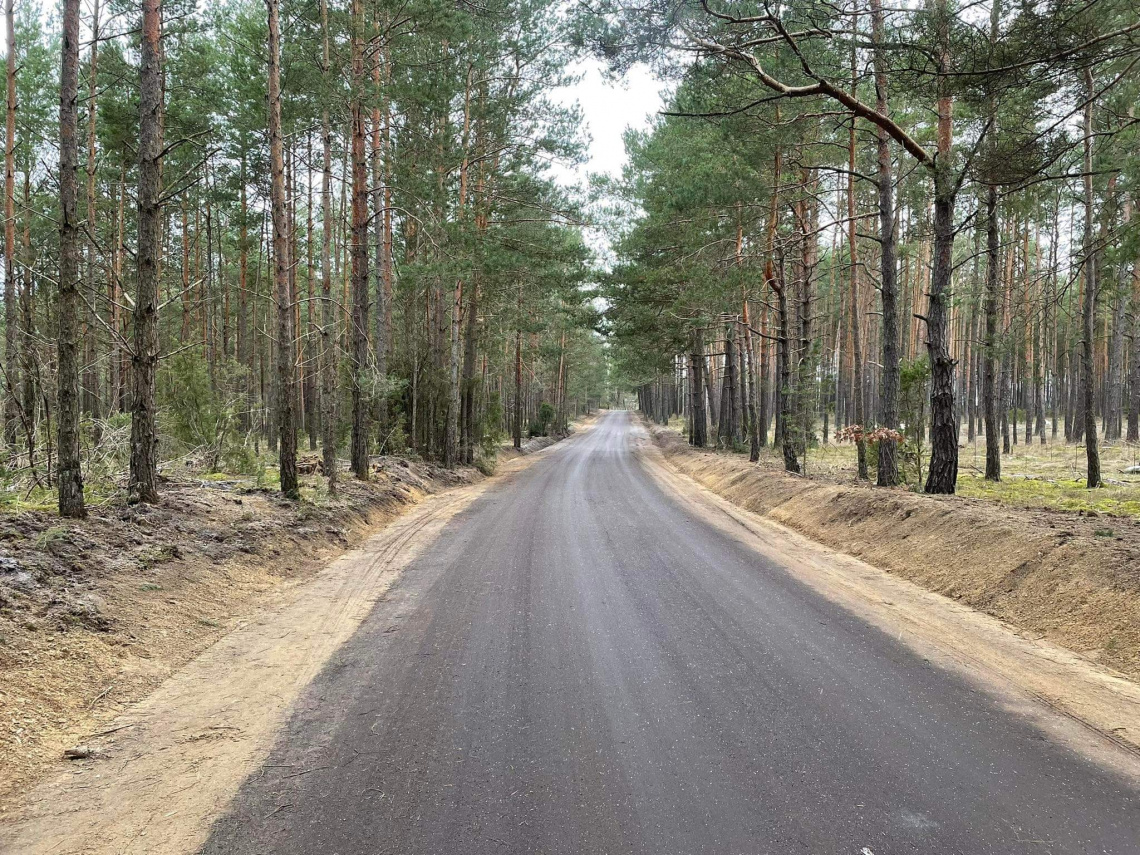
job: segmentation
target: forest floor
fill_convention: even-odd
[[[1140,487],[1120,483],[1106,490],[1088,491],[1071,486],[1072,446],[1018,448],[1020,454],[1003,459],[1005,481],[993,488],[970,475],[960,479],[961,496],[925,496],[903,488],[883,490],[855,480],[854,448],[838,444],[810,450],[807,477],[786,474],[774,453],[763,454],[759,466],[749,463],[746,455],[689,448],[677,425],[650,428],[657,444],[673,467],[737,506],[777,522],[808,537],[1010,624],[1027,638],[1043,638],[1137,681],[1140,676]],[[1119,471],[1135,450],[1115,448],[1105,455],[1104,473],[1117,482],[1125,479]],[[1023,482],[1032,482],[1037,490],[1017,490]]]
[[[1118,441],[1110,443],[1101,440],[1100,450],[1104,488],[1090,492],[1085,486],[1086,458],[1085,446],[1052,439],[1046,444],[1021,442],[1011,446],[1011,453],[1002,456],[1002,480],[997,483],[984,480],[985,458],[984,438],[968,441],[964,430],[960,438],[958,491],[961,496],[991,500],[1014,507],[1064,510],[1140,519],[1140,472],[1129,474],[1124,470],[1140,465],[1140,444]],[[821,476],[843,480],[851,478],[857,469],[855,445],[849,442],[833,442],[808,449],[807,470],[810,477]],[[783,459],[778,450],[770,446],[762,450],[761,467],[783,470]],[[671,426],[682,429],[682,420],[674,419]],[[929,449],[925,449],[923,465],[928,461]],[[875,461],[870,461],[873,478]]]
[[[0,816],[8,798],[64,752],[106,727],[114,717],[260,608],[267,595],[304,583],[334,555],[342,553],[428,495],[483,478],[475,469],[447,470],[422,462],[384,456],[373,461],[373,480],[364,484],[344,474],[337,497],[330,496],[322,476],[302,476],[302,501],[286,502],[262,480],[214,474],[206,478],[172,477],[165,483],[159,506],[127,506],[121,499],[98,504],[84,521],[62,521],[51,509],[0,513]]]

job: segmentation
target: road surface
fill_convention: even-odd
[[[683,501],[662,493],[632,451],[630,416],[614,413],[478,498],[410,568],[303,695],[265,766],[248,780],[203,849],[212,855],[373,855],[562,853],[890,855],[1140,853],[1140,794],[1134,783],[1055,743],[966,681],[929,663],[687,511]]]

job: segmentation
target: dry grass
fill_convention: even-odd
[[[1086,466],[1084,445],[1050,441],[1044,445],[1038,443],[1014,445],[1010,454],[1002,456],[1002,480],[997,483],[984,481],[985,446],[983,438],[968,443],[964,430],[960,439],[958,493],[964,497],[988,500],[1012,507],[1082,512],[1140,520],[1140,474],[1126,474],[1124,470],[1140,464],[1140,444],[1120,441],[1100,444],[1101,469],[1105,487],[1091,491],[1085,487]],[[833,437],[831,442],[809,448],[805,469],[809,477],[829,479],[841,483],[853,480],[856,472],[856,449],[852,443],[836,443]],[[783,472],[783,459],[778,449],[770,446],[762,450],[759,467]],[[676,417],[668,427],[679,432],[684,430],[684,421]]]

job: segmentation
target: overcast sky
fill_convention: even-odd
[[[603,76],[601,63],[592,59],[575,64],[573,71],[586,73],[576,85],[555,91],[555,98],[565,104],[577,103],[581,106],[590,139],[589,161],[576,170],[559,166],[554,170],[559,179],[568,185],[580,183],[589,172],[604,172],[619,176],[626,159],[622,135],[628,127],[645,128],[662,107],[661,82],[654,78],[644,66],[636,66],[620,82]]]

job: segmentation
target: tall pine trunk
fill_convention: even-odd
[[[321,392],[322,462],[330,494],[335,494],[337,487],[337,371],[335,327],[335,307],[332,297],[332,267],[330,250],[333,230],[333,219],[331,189],[332,179],[331,128],[328,107],[324,106],[321,117],[322,167],[321,201],[322,217],[321,264],[322,278],[321,282],[322,308],[320,333],[321,349]],[[322,74],[327,83],[330,66],[330,44],[327,0],[322,0],[320,9],[323,37],[322,60]]]
[[[700,330],[694,326],[690,334],[690,386],[692,421],[690,444],[699,448],[706,448],[708,440],[708,419],[706,409],[706,397],[704,381],[704,345]]]
[[[777,405],[777,421],[781,428],[778,432],[786,471],[798,473],[801,471],[796,452],[794,432],[789,423],[793,397],[790,344],[790,323],[788,305],[786,280],[784,274],[784,262],[782,252],[777,264],[773,288],[777,296],[778,329],[777,348],[777,372],[778,376]]]
[[[297,477],[294,379],[295,375],[293,313],[290,279],[289,228],[285,190],[280,75],[280,33],[278,0],[267,0],[268,18],[268,123],[271,177],[271,200],[273,233],[274,287],[277,321],[275,398],[277,414],[278,455],[281,493],[288,498],[296,499],[300,497]]]
[[[1082,311],[1081,383],[1082,387],[1082,411],[1087,463],[1087,487],[1091,489],[1102,486],[1095,412],[1096,407],[1094,363],[1094,343],[1096,321],[1097,281],[1096,253],[1093,232],[1093,209],[1094,203],[1092,179],[1093,111],[1095,97],[1094,83],[1091,68],[1086,68],[1084,74],[1085,93],[1083,154],[1084,158],[1084,177],[1083,182],[1085,215],[1083,244],[1085,283]]]
[[[382,134],[387,134],[387,103],[381,108],[382,71],[382,66],[385,49],[381,42],[380,23],[378,17],[374,22],[374,35],[371,47],[372,54],[371,73],[375,100],[371,118],[372,168],[372,199],[374,222],[375,327],[373,347],[377,374],[382,382],[386,374],[388,344],[386,327],[387,303],[391,294],[387,293],[385,219],[385,158],[386,142]],[[382,384],[375,402],[379,445],[383,445],[385,439],[384,432],[387,428],[387,400]]]
[[[952,167],[953,98],[943,91],[937,101],[937,152],[934,164],[934,232],[933,262],[927,318],[927,344],[931,374],[931,456],[924,492],[935,494],[951,494],[955,492],[958,469],[958,438],[954,407],[954,360],[951,353],[949,324],[955,231],[954,219],[957,184]],[[939,23],[939,71],[941,77],[949,70],[949,0],[937,0]],[[940,87],[946,85],[944,80],[940,80]]]
[[[96,170],[96,117],[100,1],[94,0],[92,15],[92,36],[89,56],[87,106],[86,214],[86,276],[85,287],[87,304],[85,314],[86,320],[86,333],[84,337],[85,361],[84,382],[84,408],[92,417],[92,443],[98,447],[102,438],[102,397],[98,366],[96,326],[98,322],[95,277],[97,247],[95,237],[97,221]]]
[[[450,318],[450,345],[448,365],[448,401],[447,405],[443,461],[445,466],[453,467],[460,462],[459,433],[459,423],[461,403],[460,372],[461,342],[461,321],[463,304],[464,276],[458,276],[455,283]],[[457,216],[462,227],[468,224],[467,202],[470,158],[469,151],[471,120],[471,100],[474,66],[469,64],[465,89],[462,146],[463,157],[460,169],[458,207]]]
[[[1128,406],[1126,438],[1128,442],[1140,442],[1140,262],[1134,262],[1131,279],[1132,333],[1130,359],[1129,403]]]
[[[58,502],[60,516],[83,519],[86,515],[80,454],[79,335],[79,274],[80,230],[77,207],[78,125],[78,77],[80,0],[64,0],[62,24],[61,75],[60,81],[59,180],[61,209],[57,349],[58,396],[57,449]]]
[[[157,479],[157,432],[155,398],[155,382],[159,345],[158,335],[159,235],[161,212],[160,163],[162,140],[161,0],[144,0],[142,30],[140,73],[140,136],[139,155],[137,288],[134,311],[134,343],[132,357],[132,418],[130,467],[128,493],[131,502],[158,502]]]
[[[865,406],[865,387],[861,325],[861,307],[859,273],[856,234],[856,213],[854,180],[855,134],[854,117],[849,136],[849,152],[850,170],[847,191],[848,243],[850,270],[850,287],[849,294],[850,304],[849,317],[853,375],[852,380],[853,415],[855,424],[861,427],[855,438],[857,451],[857,476],[859,480],[869,480],[865,441],[863,435],[867,430]]]
[[[4,438],[9,447],[15,445],[17,424],[22,415],[19,400],[20,378],[18,299],[15,274],[15,123],[17,103],[16,92],[17,69],[14,12],[14,0],[5,0],[6,41],[7,54],[6,63],[6,95],[4,206],[4,298],[5,333],[4,367],[5,371]],[[26,423],[28,416],[26,412],[23,417]]]
[[[880,283],[882,310],[882,360],[880,393],[881,423],[884,428],[897,431],[899,424],[900,359],[899,354],[899,319],[897,285],[897,245],[895,232],[894,189],[889,134],[882,127],[876,127],[878,197],[879,201]],[[871,0],[872,34],[875,46],[873,61],[878,113],[888,113],[886,59],[883,53],[883,17],[881,0]],[[878,444],[877,485],[885,487],[896,486],[900,481],[897,456],[897,444],[893,438],[883,437]]]
[[[365,146],[365,117],[362,103],[364,76],[362,0],[354,0],[352,8],[353,17],[352,54],[351,154],[352,164],[351,253],[352,313],[350,334],[352,385],[351,466],[357,478],[367,480],[369,476],[368,431],[368,410],[363,380],[368,358],[368,169]]]
[[[999,447],[997,412],[997,343],[999,268],[999,230],[997,210],[997,188],[991,185],[987,190],[986,207],[986,230],[987,240],[986,263],[986,285],[984,305],[985,325],[983,344],[983,411],[985,428],[986,452],[985,480],[1001,481],[1001,451]]]

